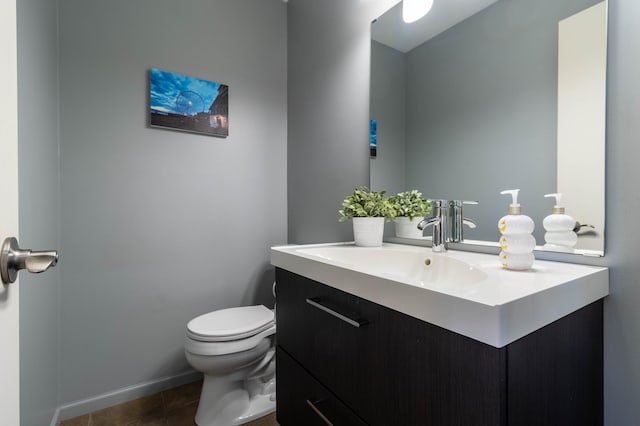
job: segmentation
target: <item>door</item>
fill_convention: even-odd
[[[0,55],[3,61],[0,70],[0,150],[0,243],[7,237],[18,236],[18,178],[17,137],[17,55],[16,32],[16,0],[0,0]],[[2,424],[8,426],[19,426],[19,299],[17,282],[12,284],[0,284],[0,367],[0,414]]]

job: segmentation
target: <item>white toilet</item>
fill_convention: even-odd
[[[224,309],[212,312],[197,317],[188,322],[185,340],[185,352],[186,358],[193,368],[204,374],[204,380],[199,404],[195,420],[198,426],[221,426],[240,425],[275,411],[275,335],[276,329],[274,312],[262,305]]]

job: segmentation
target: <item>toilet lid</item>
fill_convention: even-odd
[[[187,325],[187,333],[191,338],[196,340],[213,342],[218,341],[228,341],[241,339],[253,336],[267,329],[273,325],[274,319],[274,312],[262,305],[256,306],[252,306],[229,308],[208,313],[197,317],[191,320]]]

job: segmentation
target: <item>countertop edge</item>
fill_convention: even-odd
[[[271,264],[278,267],[319,282],[413,317],[498,348],[503,347],[575,311],[608,295],[609,291],[608,268],[598,268],[588,275],[498,306],[492,306],[441,293],[341,267],[316,261],[273,247],[271,251]]]

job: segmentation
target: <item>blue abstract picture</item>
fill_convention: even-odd
[[[371,118],[370,123],[370,156],[372,157],[376,157],[377,155],[377,121]]]
[[[159,127],[223,137],[227,137],[229,133],[228,106],[228,86],[223,84],[199,79],[155,68],[150,68],[150,103],[151,125]]]

